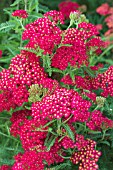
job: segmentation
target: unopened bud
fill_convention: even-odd
[[[105,102],[106,98],[99,96],[97,97],[96,98],[96,102],[98,107],[103,107]]]

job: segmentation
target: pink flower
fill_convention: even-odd
[[[111,28],[113,28],[113,14],[111,15],[110,15],[105,19],[105,23],[106,22],[108,27]]]
[[[104,16],[108,14],[109,12],[110,7],[109,6],[107,3],[105,3],[103,4],[96,9],[96,12],[99,13],[99,14]]]
[[[28,13],[24,10],[17,10],[13,12],[12,15],[12,16],[22,18],[24,19],[28,17]]]
[[[102,24],[97,24],[96,27],[98,31],[102,30]]]

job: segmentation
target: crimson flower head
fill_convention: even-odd
[[[66,19],[68,19],[71,12],[75,11],[80,7],[78,3],[69,1],[63,1],[65,2],[61,2],[58,7],[59,9],[59,11],[61,11],[65,18]]]
[[[2,50],[0,50],[0,59],[2,56]]]
[[[12,16],[22,18],[24,19],[28,17],[28,13],[24,10],[17,10],[13,12],[12,15]]]

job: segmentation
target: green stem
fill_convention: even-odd
[[[49,122],[42,127],[44,128],[48,126],[56,121],[56,119],[52,120],[51,122]]]
[[[9,118],[4,117],[0,117],[0,119],[4,119],[9,120]]]
[[[22,22],[22,18],[19,20],[23,31],[24,29],[25,31],[25,28]]]
[[[104,56],[107,52],[113,48],[113,45],[109,46],[99,57],[99,58]]]
[[[38,4],[39,4],[38,0],[35,0],[35,3],[37,3],[37,5],[35,9],[38,14],[39,9],[38,8]]]
[[[103,130],[103,135],[101,140],[105,140],[104,139],[106,135],[106,131],[108,130]]]
[[[0,67],[1,69],[5,69],[1,66]]]
[[[63,122],[63,124],[67,123],[72,117],[73,115],[70,116],[70,117]]]
[[[71,155],[70,157],[64,157],[63,155],[59,154],[58,155],[65,159],[70,159]]]
[[[27,11],[27,0],[24,0],[25,6],[25,11]]]
[[[97,110],[99,108],[98,104],[93,111]]]
[[[4,136],[12,139],[19,142],[18,140],[12,137],[5,134],[1,132],[0,133],[0,134]]]

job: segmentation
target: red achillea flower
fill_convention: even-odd
[[[47,119],[51,121],[52,120],[56,118],[59,119],[63,117],[64,118],[69,118],[70,115],[73,114],[73,120],[71,121],[78,121],[83,122],[89,119],[90,114],[88,111],[89,107],[90,109],[91,104],[89,101],[85,100],[83,100],[81,96],[73,90],[72,89],[70,90],[63,88],[59,88],[58,90],[57,88],[53,94],[49,96],[45,96],[42,100],[41,102],[37,102],[33,103],[32,108],[32,116],[36,119],[40,120]]]
[[[109,10],[110,8],[108,4],[106,3],[103,4],[96,9],[97,10],[95,11],[101,15],[105,16],[105,15],[109,14]]]
[[[92,112],[91,115],[90,119],[89,120],[86,124],[89,128],[90,129],[96,131],[96,130],[99,131],[97,130],[101,131],[99,130],[104,129],[113,128],[113,120],[108,119],[108,118],[103,116],[101,112],[98,110],[96,110]]]
[[[50,11],[45,13],[44,16],[49,18],[49,19],[53,20],[53,21],[56,25],[59,21],[61,24],[64,24],[64,17],[62,13],[63,12],[55,11],[57,10],[52,10]]]
[[[57,13],[55,12],[53,17],[52,18],[52,19],[56,19],[52,22],[48,17],[47,19],[48,14],[45,18],[40,18],[38,19],[34,22],[30,24],[28,24],[24,27],[26,28],[24,32],[23,31],[22,39],[24,40],[29,39],[29,44],[28,42],[27,47],[37,49],[35,48],[39,47],[43,50],[44,50],[43,54],[51,54],[53,52],[54,46],[55,45],[61,44],[60,43],[62,37],[61,36],[62,30],[60,30],[60,28],[55,25],[56,21],[58,21],[59,18],[58,17]],[[48,13],[51,14],[53,13]],[[56,13],[56,17],[55,15]]]
[[[79,24],[78,25],[79,30],[80,29],[82,35],[83,33],[83,39],[85,40],[92,37],[93,36],[95,36],[99,34],[99,32],[97,30],[96,26],[90,23],[82,22]]]
[[[73,164],[77,164],[80,163],[79,166],[79,170],[90,170],[88,169],[96,170],[98,169],[98,165],[96,164],[98,160],[101,155],[101,152],[100,152],[96,150],[95,149],[96,142],[89,139],[85,140],[83,136],[82,135],[78,135],[76,139],[77,140],[76,144],[77,142],[77,146],[79,149],[77,150],[80,150],[76,152],[72,155],[71,160]]]
[[[1,98],[0,107],[0,111],[5,110],[10,110],[10,107],[14,108],[17,106],[21,106],[23,103],[28,101],[28,96],[29,96],[28,92],[27,87],[30,87],[30,85],[40,83],[38,82],[47,77],[46,73],[44,72],[44,68],[39,66],[41,65],[39,63],[39,59],[35,54],[28,52],[22,51],[22,53],[15,56],[11,61],[11,63],[8,70],[4,69],[0,73],[0,100]]]
[[[12,15],[12,16],[22,18],[24,19],[28,17],[28,13],[24,10],[17,10],[13,12]]]
[[[2,56],[2,50],[0,50],[0,59]]]
[[[101,88],[103,91],[101,94],[102,96],[107,97],[108,95],[113,96],[113,66],[110,66],[107,71],[102,74],[98,74],[98,76],[92,80],[93,89],[97,89]]]
[[[77,10],[79,8],[79,4],[75,2],[67,1],[63,1],[65,2],[61,2],[58,7],[59,7],[59,9],[62,13],[66,19],[69,18],[70,13]]]
[[[46,161],[49,166],[51,165],[51,164],[63,162],[65,160],[57,154],[59,152],[60,148],[58,145],[58,141],[55,145],[54,143],[54,147],[51,148],[51,151],[47,151],[43,150],[38,152],[34,150],[27,151],[23,154],[19,153],[14,157],[15,161],[14,166],[13,164],[12,170],[26,170],[24,169],[29,170],[27,169],[34,170],[44,170],[45,168],[45,163]]]
[[[1,167],[0,165],[0,170],[11,170],[13,168],[11,166],[7,165],[2,165]]]
[[[89,49],[93,49],[93,53],[94,51],[97,55],[101,53],[101,51],[102,53],[101,48],[104,48],[105,47],[105,43],[99,38],[101,37],[97,37],[93,38],[86,43],[86,45],[89,51],[91,50]]]

